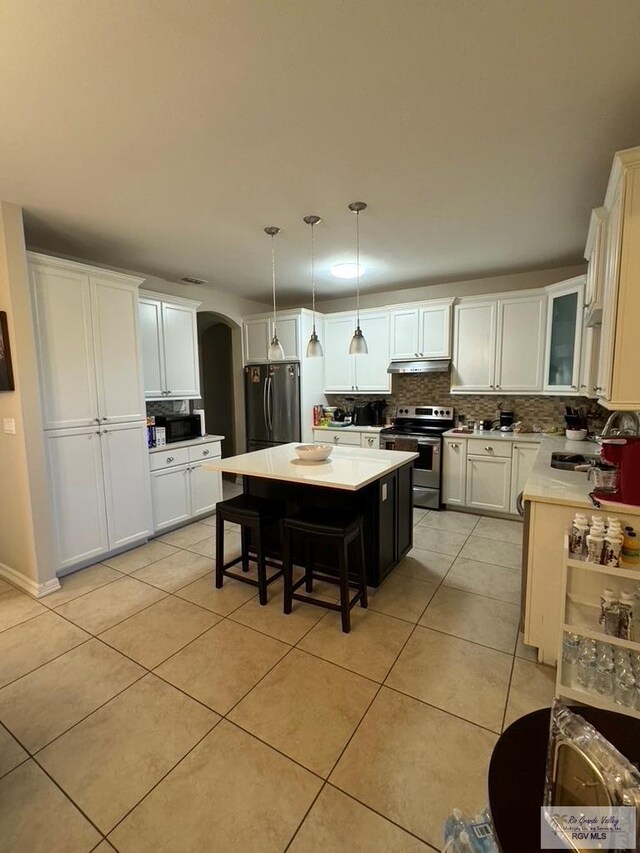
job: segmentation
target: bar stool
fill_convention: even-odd
[[[224,576],[256,586],[259,591],[259,601],[261,605],[267,604],[267,586],[284,574],[282,564],[266,559],[264,548],[264,534],[267,527],[276,524],[280,525],[280,537],[283,541],[283,505],[276,501],[243,494],[216,504],[216,555],[215,586],[222,589]],[[241,528],[241,555],[225,564],[224,559],[224,521],[238,524]],[[249,572],[249,559],[256,561],[258,580],[228,571],[232,567],[241,561],[243,572]],[[247,541],[247,532],[251,532],[251,541],[255,554],[255,559],[250,553]],[[266,569],[267,565],[279,570],[267,579]]]
[[[284,614],[292,613],[292,603],[293,599],[341,612],[342,632],[350,632],[350,611],[358,600],[363,608],[368,606],[364,551],[363,523],[361,515],[345,513],[326,512],[315,510],[305,510],[284,520],[285,537],[284,564]],[[338,577],[314,570],[314,546],[328,546],[337,550]],[[295,592],[304,583],[307,594],[313,592],[313,580],[320,580],[338,584],[340,588],[340,603],[336,604]],[[294,534],[305,538],[305,575],[293,583],[293,542]],[[349,545],[359,540],[357,582],[351,582],[349,578]],[[358,590],[353,597],[349,599],[349,588]]]

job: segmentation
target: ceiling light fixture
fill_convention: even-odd
[[[274,239],[276,235],[280,233],[281,229],[275,226],[269,226],[264,229],[265,233],[271,238],[272,274],[273,315],[273,334],[268,349],[268,359],[272,361],[279,361],[284,360],[284,352],[277,335],[276,291],[276,275],[275,244]]]
[[[316,331],[315,275],[314,229],[314,226],[321,222],[321,218],[316,215],[304,216],[303,221],[310,226],[311,238],[311,274],[312,296],[312,332],[307,347],[306,353],[307,357],[323,357],[323,350]]]
[[[356,264],[351,262],[346,263],[342,263],[332,266],[330,272],[334,277],[342,279],[355,279],[358,274],[358,268]],[[364,274],[365,271],[363,267],[360,267],[360,275]]]
[[[184,276],[179,280],[183,283],[187,284],[202,285],[210,283],[206,280],[198,278],[189,276]]]
[[[355,202],[348,205],[350,210],[356,214],[356,301],[356,328],[349,347],[349,354],[368,354],[368,347],[360,327],[359,307],[360,301],[360,256],[359,233],[359,213],[367,208],[367,204],[363,202]]]

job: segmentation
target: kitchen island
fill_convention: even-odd
[[[205,469],[243,476],[245,493],[282,501],[287,515],[292,515],[304,508],[342,512],[357,512],[363,515],[367,582],[370,586],[377,587],[413,546],[412,508],[413,462],[418,454],[407,452],[373,450],[356,447],[333,447],[331,456],[325,462],[313,463],[298,459],[295,453],[296,442],[222,459],[216,459],[206,463]],[[267,543],[268,554],[281,557],[281,546],[274,529]],[[317,561],[324,571],[332,571],[334,555],[318,552]],[[294,553],[294,559],[301,564],[303,560],[302,542],[297,544],[301,551]]]

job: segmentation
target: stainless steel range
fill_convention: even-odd
[[[440,509],[442,434],[454,426],[454,409],[437,406],[401,406],[397,408],[392,427],[384,428],[380,434],[381,448],[391,450],[396,449],[416,452],[420,455],[414,462],[413,506],[434,509]]]

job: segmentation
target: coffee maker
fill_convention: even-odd
[[[611,488],[596,488],[592,494],[597,499],[622,503],[636,506],[640,506],[640,436],[626,436],[607,438],[602,439],[601,454],[603,461],[617,468],[617,476]]]

